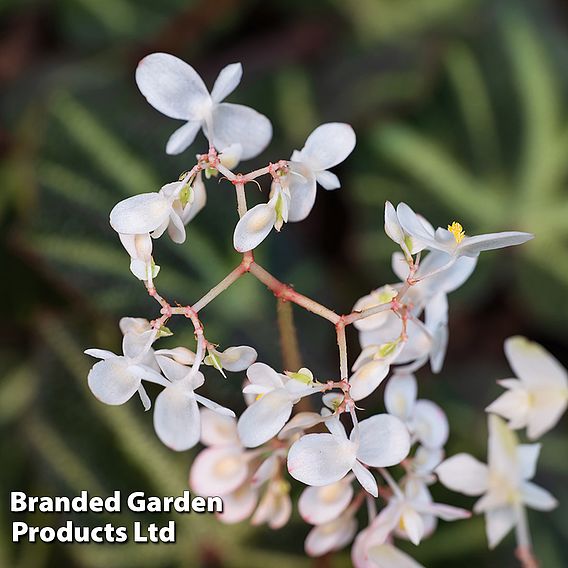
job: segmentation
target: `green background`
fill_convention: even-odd
[[[174,454],[159,443],[137,399],[119,408],[100,405],[87,390],[86,375],[93,361],[81,353],[86,347],[120,349],[119,316],[155,317],[158,311],[128,269],[128,259],[107,219],[113,204],[132,194],[155,190],[192,165],[192,154],[206,149],[203,138],[181,157],[165,156],[165,141],[177,125],[148,106],[136,87],[133,73],[138,59],[155,50],[173,53],[192,63],[210,85],[224,64],[242,60],[245,79],[230,100],[250,105],[271,118],[276,136],[266,153],[241,167],[246,171],[289,155],[320,122],[350,121],[359,139],[353,155],[336,170],[344,186],[337,192],[320,191],[310,218],[270,236],[258,250],[257,259],[278,277],[339,312],[348,312],[356,299],[394,278],[389,265],[394,246],[382,230],[383,201],[405,201],[440,226],[459,219],[469,234],[512,229],[535,232],[537,239],[521,248],[484,254],[472,279],[450,298],[450,344],[446,366],[439,376],[420,371],[420,396],[438,401],[447,411],[452,425],[448,453],[468,451],[484,460],[486,448],[485,406],[501,392],[494,381],[511,375],[501,348],[504,338],[519,333],[541,342],[565,364],[568,360],[568,111],[568,10],[564,1],[434,0],[218,1],[144,0],[4,0],[0,5],[1,158],[0,187],[2,325],[0,329],[0,482],[4,494],[17,488],[34,494],[73,495],[84,489],[96,494],[142,490],[157,495],[179,494],[185,487],[192,453]],[[177,545],[11,545],[11,521],[5,497],[0,509],[0,566],[42,567],[349,566],[346,551],[317,560],[306,559],[301,548],[308,529],[295,512],[291,523],[278,533],[244,524],[227,527],[206,516],[179,516]],[[229,185],[210,180],[208,206],[189,227],[187,243],[176,247],[165,238],[155,244],[155,255],[162,268],[157,289],[173,302],[193,303],[240,261],[231,244],[236,212]],[[203,317],[208,338],[223,345],[255,345],[263,361],[281,368],[273,296],[248,276],[205,309]],[[567,419],[545,436],[536,480],[553,492],[562,504],[553,513],[530,513],[536,552],[545,568],[567,565]],[[417,549],[405,542],[400,545],[428,567],[516,567],[511,535],[492,554],[487,552],[482,518],[465,521],[440,524],[438,531]],[[295,310],[303,360],[319,376],[332,376],[338,364],[333,328],[321,319]],[[225,380],[210,369],[203,394],[242,411],[239,374]],[[473,501],[435,487],[433,495],[441,501],[469,507]],[[190,344],[192,335],[185,322],[173,322],[175,344]],[[75,516],[76,523],[96,525],[109,521],[101,515]],[[30,524],[57,524],[65,519],[30,514]],[[381,390],[365,404],[372,413],[382,409]],[[353,330],[348,331],[351,363],[358,350]],[[252,186],[248,191],[252,203],[267,199]],[[111,517],[116,524],[130,524],[133,517]],[[168,515],[140,518],[165,523]]]

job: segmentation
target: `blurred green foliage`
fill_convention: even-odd
[[[128,259],[107,220],[112,204],[131,194],[155,190],[188,167],[197,145],[181,157],[167,157],[162,150],[174,124],[150,108],[136,90],[132,74],[138,59],[150,51],[170,51],[193,63],[209,83],[224,64],[241,59],[246,75],[233,100],[256,107],[274,120],[275,138],[268,152],[246,169],[289,155],[318,123],[339,119],[354,123],[359,143],[352,157],[337,169],[344,189],[331,193],[321,191],[311,218],[270,237],[257,256],[281,278],[342,313],[349,310],[355,299],[393,278],[389,266],[393,245],[381,231],[384,200],[406,201],[440,226],[459,219],[469,233],[514,229],[533,231],[538,237],[527,247],[485,255],[474,278],[451,299],[450,348],[446,369],[438,378],[421,373],[421,396],[437,400],[448,412],[453,429],[448,452],[468,451],[485,458],[484,406],[499,392],[493,381],[508,374],[501,348],[504,337],[520,332],[540,341],[567,363],[568,231],[566,73],[568,15],[562,2],[466,0],[321,0],[306,2],[139,0],[26,0],[1,3],[0,80],[4,83],[0,111],[5,126],[0,132],[0,215],[4,239],[0,248],[4,305],[0,365],[1,487],[45,494],[144,490],[155,495],[176,494],[185,488],[190,455],[174,455],[160,445],[136,400],[120,408],[102,406],[89,393],[84,380],[91,362],[81,352],[88,346],[119,349],[118,317],[125,315],[156,317],[154,305],[128,271]],[[347,551],[314,563],[303,556],[302,543],[307,530],[295,515],[291,525],[278,533],[242,525],[227,528],[206,517],[179,517],[177,546],[15,546],[0,542],[0,566],[69,566],[349,566]],[[230,244],[236,217],[229,185],[214,179],[208,185],[209,205],[189,227],[187,243],[180,248],[163,239],[156,244],[159,291],[172,301],[193,303],[239,261]],[[265,362],[280,366],[273,298],[254,280],[245,278],[208,306],[204,316],[210,338],[223,344],[254,344]],[[539,478],[564,504],[555,513],[531,515],[536,549],[544,567],[566,566],[567,436],[565,423],[545,438]],[[511,537],[496,551],[487,553],[481,518],[445,525],[418,549],[401,545],[427,566],[513,566]],[[337,366],[333,331],[313,316],[295,311],[304,362],[320,376],[330,376]],[[218,401],[241,409],[240,376],[224,381],[212,373],[206,386]],[[174,324],[175,344],[190,344],[193,336],[185,326]],[[472,501],[439,489],[437,497],[469,508]],[[7,535],[12,517],[2,510],[0,530]],[[356,354],[356,338],[350,334],[350,354]],[[265,198],[252,188],[251,202]],[[380,394],[368,404],[379,409]]]

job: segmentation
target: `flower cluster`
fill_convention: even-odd
[[[418,398],[415,373],[428,363],[435,374],[442,368],[448,340],[448,296],[470,277],[482,252],[525,243],[533,236],[519,231],[469,236],[457,221],[437,230],[407,205],[386,203],[383,229],[399,250],[392,255],[392,269],[398,281],[379,287],[357,301],[351,313],[340,315],[278,280],[255,261],[254,251],[274,229],[280,232],[286,223],[303,221],[314,207],[318,185],[329,191],[340,187],[338,176],[329,170],[349,157],[357,141],[351,126],[336,122],[320,125],[308,136],[301,150],[247,174],[233,173],[239,162],[261,154],[271,140],[272,128],[268,118],[248,107],[223,101],[241,82],[242,65],[230,64],[221,71],[210,93],[193,67],[171,55],[157,52],[141,60],[136,73],[137,86],[151,105],[166,116],[186,122],[171,135],[165,151],[174,155],[187,149],[202,130],[209,146],[178,179],[152,192],[133,196],[116,204],[109,218],[130,258],[130,269],[161,307],[155,320],[122,318],[123,355],[92,348],[85,353],[100,359],[89,372],[88,384],[94,395],[105,404],[122,405],[138,392],[146,411],[153,406],[143,381],[152,382],[162,387],[153,405],[154,428],[161,441],[175,451],[185,451],[201,442],[204,447],[191,466],[190,487],[197,494],[222,496],[225,504],[219,520],[232,524],[246,519],[278,529],[289,521],[293,507],[290,492],[291,477],[306,485],[297,504],[301,517],[313,527],[304,542],[307,555],[318,556],[352,544],[352,558],[357,568],[419,566],[412,558],[395,547],[394,538],[405,538],[416,545],[434,532],[439,519],[451,521],[468,517],[469,511],[434,502],[429,487],[437,481],[467,494],[485,495],[474,508],[487,514],[491,546],[497,542],[514,520],[519,503],[548,509],[555,500],[531,481],[539,445],[516,445],[514,436],[497,414],[509,420],[510,428],[527,427],[531,440],[554,425],[568,402],[566,373],[550,355],[521,338],[508,340],[506,352],[519,378],[500,382],[508,391],[491,405],[489,466],[463,454],[443,461],[449,427],[445,412],[434,402]],[[284,307],[295,304],[322,317],[335,326],[339,351],[338,376],[324,379],[308,368],[277,370],[257,360],[257,352],[249,346],[221,348],[208,340],[199,312],[246,273],[264,283]],[[194,304],[173,306],[155,289],[159,268],[153,258],[152,242],[166,233],[176,243],[185,243],[187,225],[207,203],[205,179],[221,175],[233,185],[238,213],[233,236],[234,249],[243,255],[237,267]],[[204,385],[206,365],[222,373],[241,373],[246,410],[237,418],[233,412],[196,392]],[[189,319],[195,335],[195,347],[156,348],[160,338],[172,335],[166,324],[175,315]],[[385,379],[384,412],[360,419],[359,402],[371,396]],[[270,178],[266,199],[249,209],[245,186],[264,176]],[[358,330],[361,349],[350,370],[345,329],[352,324]],[[360,532],[356,513],[366,505],[369,523]],[[282,328],[283,341],[293,332]],[[397,465],[398,476],[387,469]]]

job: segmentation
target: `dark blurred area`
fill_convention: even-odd
[[[568,365],[568,8],[563,0],[316,0],[312,1],[212,0],[4,0],[0,5],[0,188],[2,325],[0,329],[0,483],[5,492],[18,489],[39,495],[74,495],[84,488],[95,494],[141,490],[153,495],[177,495],[185,488],[192,453],[175,454],[160,445],[137,399],[121,407],[106,407],[92,398],[85,381],[92,361],[81,352],[88,346],[120,350],[120,316],[156,317],[156,307],[128,269],[128,257],[107,220],[113,204],[132,194],[156,190],[193,164],[193,154],[206,149],[203,137],[181,156],[166,156],[165,143],[176,125],[150,107],[135,87],[134,72],[138,59],[153,51],[171,52],[191,63],[210,86],[222,66],[240,60],[245,68],[242,83],[230,100],[252,106],[272,119],[275,135],[267,152],[240,167],[244,172],[288,156],[320,122],[345,121],[353,124],[359,140],[353,155],[336,169],[344,187],[336,192],[320,191],[310,218],[269,237],[256,256],[276,276],[339,312],[348,312],[359,297],[394,279],[389,262],[395,245],[383,233],[384,200],[405,201],[437,226],[459,220],[469,234],[521,229],[537,234],[527,246],[484,254],[471,281],[450,297],[450,346],[444,371],[435,377],[426,369],[420,372],[420,396],[437,401],[447,412],[452,426],[448,452],[468,451],[485,460],[487,431],[484,408],[501,391],[494,381],[511,375],[502,348],[504,339],[519,333],[539,342]],[[177,545],[14,545],[9,542],[12,518],[4,498],[0,510],[0,567],[162,567],[350,566],[346,551],[315,561],[304,556],[302,542],[309,529],[296,514],[284,530],[222,525],[207,516],[179,515]],[[154,247],[162,269],[157,281],[159,292],[173,302],[191,305],[240,261],[231,243],[236,217],[234,199],[223,180],[208,182],[208,205],[189,226],[187,243],[179,247],[162,238]],[[222,345],[247,344],[256,347],[262,361],[281,368],[274,297],[252,278],[244,278],[203,311],[208,338]],[[561,501],[556,512],[530,514],[536,553],[544,568],[568,566],[568,434],[566,418],[544,438],[537,480]],[[516,567],[511,534],[496,551],[487,552],[482,518],[455,523],[442,523],[435,535],[417,548],[403,542],[400,546],[428,567]],[[317,376],[333,376],[338,362],[333,328],[316,317],[295,310],[302,357]],[[210,370],[204,393],[240,412],[244,406],[237,374],[225,380]],[[191,345],[192,334],[185,322],[173,322],[171,345]],[[435,487],[435,498],[471,508],[472,500]],[[382,409],[382,389],[365,403],[368,411]],[[76,515],[77,524],[105,524],[102,516]],[[350,329],[350,362],[357,354],[357,337]],[[53,517],[32,516],[30,524],[54,523]],[[247,189],[252,202],[266,198],[253,187]]]

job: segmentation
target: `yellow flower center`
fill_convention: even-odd
[[[455,221],[450,225],[448,225],[447,230],[451,233],[452,233],[454,237],[457,244],[461,243],[465,236],[465,233],[461,224]]]

